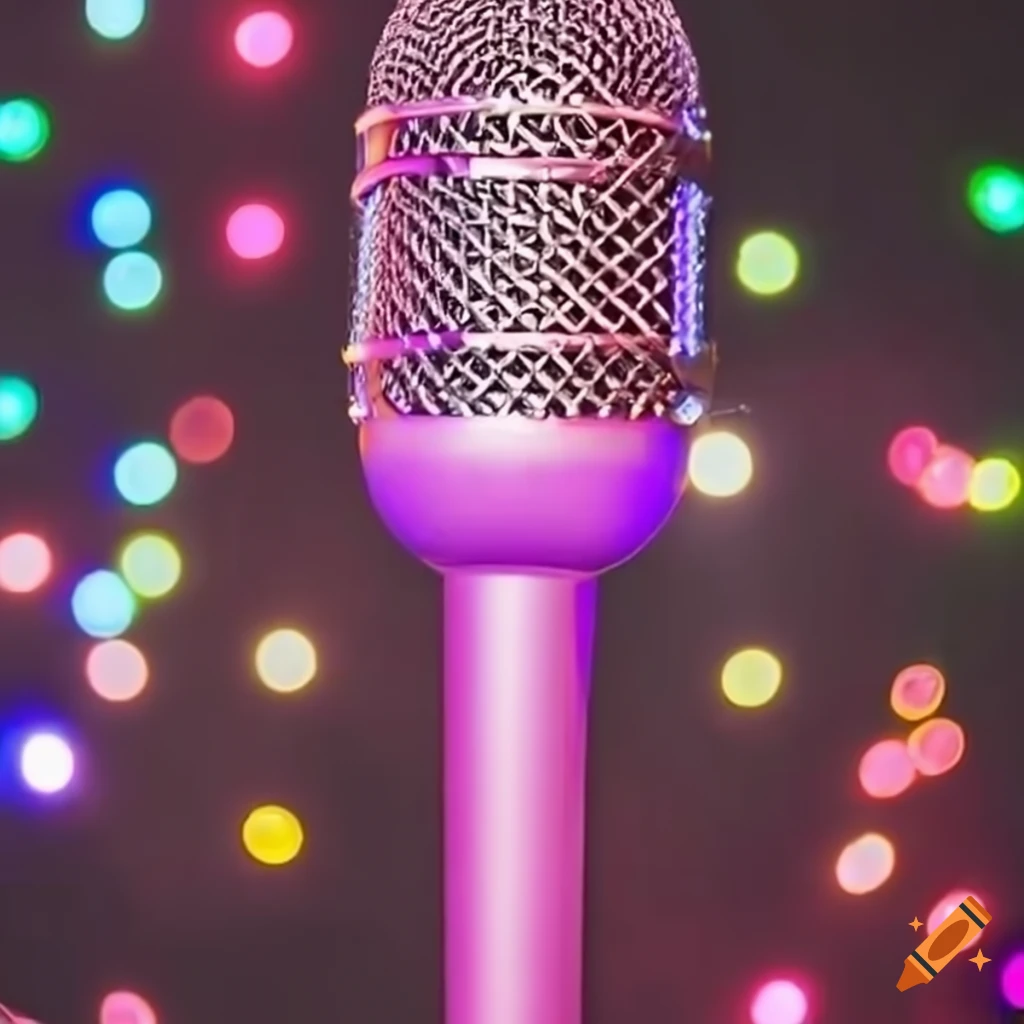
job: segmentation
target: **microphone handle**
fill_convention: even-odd
[[[597,578],[458,569],[447,571],[444,581],[444,660],[445,944],[446,1024],[581,1024],[585,773],[588,705],[596,609]]]

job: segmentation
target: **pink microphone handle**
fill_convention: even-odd
[[[585,763],[588,701],[597,587],[596,579],[477,571],[455,569],[445,575],[445,683],[444,692],[446,1024],[577,1024],[581,1021]]]

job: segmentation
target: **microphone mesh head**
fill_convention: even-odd
[[[389,177],[362,199],[355,265],[352,341],[459,334],[466,345],[412,350],[353,369],[353,417],[364,418],[381,398],[398,413],[431,415],[636,416],[665,414],[680,390],[669,351],[690,351],[703,344],[706,196],[699,184],[679,179],[679,139],[706,140],[696,62],[670,0],[403,0],[389,20],[373,60],[369,89],[370,108],[458,97],[513,100],[509,108],[402,116],[391,139],[389,155],[438,154],[593,161],[607,171],[602,181],[512,180],[438,174]],[[548,344],[494,345],[472,343],[472,335],[549,335]],[[676,124],[629,116],[626,108],[653,113]],[[550,109],[515,109],[540,102]]]

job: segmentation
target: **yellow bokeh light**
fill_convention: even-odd
[[[750,450],[741,438],[728,431],[712,430],[698,436],[692,446],[689,464],[689,480],[698,491],[711,497],[731,497],[745,489],[753,476],[753,462]]]
[[[736,272],[741,284],[751,292],[760,296],[773,296],[783,292],[793,285],[799,275],[800,263],[798,251],[791,241],[783,235],[774,231],[763,231],[749,236],[740,246],[736,266]]]
[[[295,814],[283,807],[275,805],[266,805],[254,809],[246,818],[242,828],[242,839],[246,850],[255,860],[265,865],[278,866],[288,863],[297,857],[304,843],[304,833],[301,823]]]
[[[735,653],[727,661],[722,670],[721,685],[726,698],[735,705],[746,708],[760,707],[769,702],[778,692],[782,681],[782,666],[778,659],[764,649],[750,648]]]
[[[144,532],[130,538],[121,551],[119,564],[122,576],[131,589],[140,597],[152,599],[164,596],[174,589],[182,575],[182,560],[177,548],[169,538],[160,533]]]
[[[260,679],[269,689],[283,693],[290,693],[305,687],[315,676],[317,669],[317,658],[314,646],[302,633],[294,629],[285,628],[271,631],[258,644],[255,657],[256,670]]]
[[[972,472],[969,488],[969,503],[975,510],[985,512],[1001,511],[1013,503],[1020,494],[1022,481],[1020,472],[1009,460],[1001,458],[986,458],[976,463]]]

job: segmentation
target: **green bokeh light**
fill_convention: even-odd
[[[798,251],[791,241],[778,232],[764,231],[749,236],[740,247],[736,268],[737,275],[742,285],[750,291],[760,296],[771,296],[779,294],[793,285],[798,276],[800,263]]]
[[[38,155],[45,147],[50,137],[51,129],[49,116],[38,102],[24,97],[0,103],[0,159],[12,162],[25,162]]]
[[[119,563],[122,575],[130,587],[138,596],[151,599],[161,597],[169,593],[178,584],[182,570],[182,560],[177,548],[169,538],[161,534],[148,532],[136,535],[127,542],[121,552]]]
[[[977,169],[969,179],[967,189],[967,203],[973,214],[983,226],[996,233],[1008,233],[1024,227],[1024,174],[1006,165],[990,164]]]
[[[27,431],[38,415],[39,403],[37,392],[31,384],[22,378],[13,376],[0,376],[0,442],[17,439]]]

